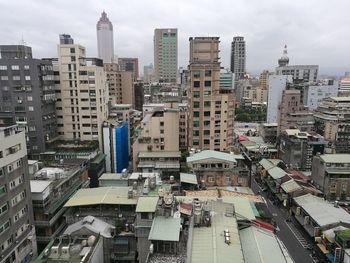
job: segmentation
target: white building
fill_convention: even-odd
[[[293,82],[292,81],[292,76],[288,75],[275,75],[275,74],[269,76],[268,92],[268,97],[267,118],[267,123],[276,123],[278,119],[278,109],[279,105],[281,102],[283,90],[285,90],[287,83]]]
[[[98,57],[103,60],[104,63],[109,63],[113,62],[114,58],[114,49],[113,30],[113,26],[109,19],[108,20],[107,13],[103,12],[100,19],[99,20],[96,27],[97,29],[97,37],[98,53]]]
[[[276,67],[276,74],[279,75],[290,75],[293,77],[293,81],[296,82],[316,82],[317,80],[319,66],[317,65],[288,65],[284,66]]]
[[[312,85],[308,86],[307,91],[307,105],[310,110],[315,110],[323,99],[329,97],[337,97],[338,95],[339,86],[338,81],[334,81],[333,85]]]

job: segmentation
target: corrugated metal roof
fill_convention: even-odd
[[[282,251],[281,247],[280,242],[277,238],[272,232],[268,231],[252,226],[251,227],[245,228],[239,231],[240,238],[245,262],[253,263],[268,262],[294,262],[287,253],[285,256],[286,251]]]
[[[181,220],[180,218],[167,217],[161,216],[157,216],[153,220],[151,229],[149,235],[148,239],[151,240],[172,241],[179,241],[180,234]]]
[[[330,163],[350,163],[350,154],[323,154],[325,155],[321,155],[320,158],[323,162]]]
[[[230,203],[234,205],[234,207],[237,219],[246,220],[255,220],[256,218],[253,210],[249,200],[245,198],[241,197],[230,198],[224,197],[223,198],[223,202],[228,203]]]
[[[154,196],[141,196],[143,197],[139,197],[136,208],[136,212],[155,212],[159,198],[160,197]]]
[[[298,190],[301,190],[302,188],[296,181],[292,179],[293,180],[290,180],[281,184],[281,188],[287,193],[291,193]]]
[[[180,173],[180,182],[186,183],[193,184],[197,185],[198,183],[197,178],[195,174],[184,173]]]
[[[267,159],[263,159],[258,163],[266,170],[273,168],[275,165]]]
[[[232,216],[228,216],[227,212],[233,212],[232,205],[231,205],[214,201],[211,204],[212,215],[210,227],[197,227],[193,229],[193,234],[191,258],[191,263],[211,263],[215,262],[226,263],[233,263],[231,262],[239,263],[244,261],[238,230],[238,226],[236,218]],[[228,230],[230,237],[230,244],[225,244],[224,234],[224,230]]]
[[[270,169],[269,168],[268,172],[271,177],[276,180],[277,179],[279,179],[283,177],[287,174],[285,171],[278,167],[274,167]]]
[[[213,158],[214,159],[218,159],[231,162],[237,162],[236,158],[237,159],[242,159],[244,158],[240,155],[236,155],[222,152],[210,150],[205,150],[198,153],[193,154],[193,156],[187,157],[187,162],[193,162],[200,161]]]
[[[132,198],[128,198],[128,191],[129,187],[99,187],[97,188],[91,188],[79,189],[67,202],[64,206],[67,207],[82,206],[102,204],[121,205],[137,205],[137,197]]]
[[[295,197],[294,200],[315,222],[321,227],[342,222],[350,224],[350,214],[340,207],[334,207],[333,204],[326,201],[322,198],[310,194],[306,194],[306,195]]]

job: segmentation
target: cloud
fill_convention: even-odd
[[[179,31],[179,65],[186,67],[188,63],[188,37],[193,36],[220,36],[221,40],[220,46],[222,66],[229,67],[231,41],[233,36],[240,35],[245,37],[247,44],[247,70],[256,73],[264,69],[273,69],[276,65],[284,44],[288,44],[290,62],[294,64],[320,64],[320,72],[341,73],[346,70],[350,71],[350,54],[348,50],[350,39],[349,29],[350,19],[348,12],[350,8],[350,0],[339,0],[331,2],[324,0],[263,0],[186,0],[117,0],[76,0],[72,1],[62,0],[0,1],[0,28],[1,44],[17,44],[22,37],[31,46],[36,57],[57,57],[58,34],[63,33],[71,34],[76,42],[86,47],[89,56],[97,56],[96,35],[96,24],[101,12],[105,10],[114,26],[115,44],[116,54],[121,57],[139,57],[141,66],[153,62],[153,34],[155,28],[177,27]]]

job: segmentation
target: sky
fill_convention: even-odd
[[[139,57],[140,73],[143,66],[153,62],[153,36],[155,28],[178,28],[178,44],[179,66],[188,67],[189,37],[204,36],[219,36],[221,41],[220,46],[222,67],[229,67],[232,36],[244,36],[246,41],[247,59],[247,71],[255,75],[266,68],[272,70],[276,67],[278,58],[282,55],[283,47],[287,43],[290,64],[316,64],[320,66],[320,73],[334,75],[343,75],[345,71],[350,71],[350,0],[187,0],[11,0],[0,0],[0,44],[19,44],[22,39],[31,47],[36,58],[57,56],[58,35],[62,33],[70,34],[76,43],[86,46],[88,57],[97,57],[96,23],[104,9],[114,26],[115,53],[120,57]]]

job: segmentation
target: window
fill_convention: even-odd
[[[211,87],[211,81],[205,81],[204,86],[207,87]]]
[[[205,70],[205,75],[206,77],[210,77],[211,75],[211,70]]]
[[[32,96],[28,96],[27,99],[27,101],[33,101],[33,97]]]
[[[30,68],[30,66],[28,65],[24,65],[24,70],[29,70]]]
[[[29,106],[28,109],[28,111],[34,111],[34,107],[33,106]]]
[[[210,144],[210,140],[209,139],[205,139],[204,141],[203,139],[203,144],[205,145],[209,145]]]
[[[200,76],[200,71],[194,71],[193,74],[194,79],[195,78],[199,78]]]
[[[197,130],[193,130],[193,136],[199,136],[199,131]]]
[[[71,56],[71,62],[75,62],[76,61],[76,57],[75,56]]]
[[[204,130],[203,133],[205,135],[210,135],[210,130]]]
[[[199,98],[200,96],[200,92],[198,91],[194,91],[193,94],[194,99],[195,98]]]
[[[70,53],[75,53],[75,48],[70,48]]]
[[[204,107],[210,107],[211,103],[210,101],[204,101]]]
[[[199,121],[193,121],[193,127],[199,127]]]
[[[200,102],[195,102],[197,101],[193,102],[193,107],[195,108],[199,108],[200,106]]]
[[[18,76],[14,75],[13,78],[13,80],[20,80],[20,76]]]
[[[204,91],[204,97],[212,96],[211,95],[211,91]]]
[[[8,210],[8,203],[3,204],[0,208],[0,216],[7,212]]]
[[[13,70],[19,70],[19,66],[17,65],[12,65],[11,68]]]
[[[200,81],[195,81],[194,80],[193,85],[195,88],[199,88],[200,86]]]
[[[193,113],[193,117],[199,117],[199,112],[198,111],[194,111]]]
[[[4,221],[6,222],[0,226],[0,234],[5,231],[10,227],[10,220],[6,220],[8,221]]]
[[[210,116],[210,111],[204,111],[204,116]]]
[[[25,80],[28,81],[32,80],[31,79],[31,77],[29,76],[25,76]]]
[[[6,185],[2,185],[1,187],[0,185],[0,196],[4,195],[6,192]]]
[[[209,178],[208,176],[208,182],[212,182],[211,183],[215,182],[215,181],[214,177],[210,176]]]
[[[8,80],[8,76],[1,76],[1,80]]]

